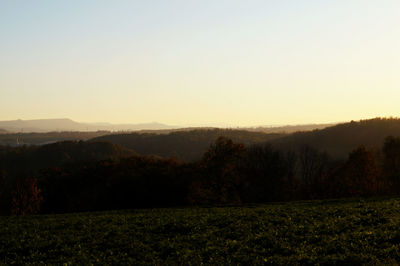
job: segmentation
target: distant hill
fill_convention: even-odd
[[[64,131],[99,131],[97,130],[106,131],[126,131],[147,130],[168,129],[172,129],[177,127],[157,123],[135,124],[121,124],[99,123],[81,123],[68,119],[39,119],[37,120],[22,120],[0,121],[0,129],[6,130],[12,132],[50,132],[55,131],[59,132]]]
[[[287,134],[302,131],[310,131],[318,129],[322,129],[336,125],[337,124],[314,124],[296,125],[276,126],[265,126],[246,128],[240,128],[243,130],[268,133],[285,133]]]
[[[69,119],[40,119],[36,120],[18,120],[4,121],[0,121],[0,128],[5,129],[11,132],[38,132],[61,131],[73,131],[86,130],[86,128],[82,125]]]
[[[395,136],[400,136],[400,119],[392,118],[374,118],[376,119],[363,120],[356,122],[354,121],[337,125],[320,130],[316,130],[308,132],[299,132],[289,135],[284,136],[281,138],[269,141],[274,145],[280,148],[290,150],[295,150],[302,146],[307,145],[325,151],[334,158],[339,159],[347,158],[349,152],[361,145],[363,145],[369,148],[380,148],[382,145],[385,138],[390,135]]]
[[[10,133],[0,134],[0,145],[20,146],[27,145],[43,145],[61,141],[87,140],[93,138],[105,135],[111,134],[111,131],[96,131],[94,132],[57,132],[35,133]]]
[[[283,136],[283,134],[267,134],[260,132],[251,132],[243,130],[213,129],[205,130],[198,130],[174,132],[167,134],[144,133],[118,134],[107,135],[92,139],[91,141],[105,141],[120,145],[134,150],[141,155],[157,155],[163,157],[171,157],[183,161],[191,161],[199,159],[211,144],[220,136],[224,136],[230,138],[235,142],[249,145],[259,143],[270,141]]]
[[[230,127],[226,128],[220,127],[187,127],[170,129],[148,130],[140,130],[136,132],[141,133],[149,133],[164,134],[168,134],[174,132],[183,131],[206,130],[222,129],[233,130],[249,131],[254,132],[261,132],[269,134],[274,133],[287,134],[302,131],[311,131],[317,129],[321,129],[326,128],[330,126],[334,126],[336,124],[308,124],[304,125],[296,125],[274,126],[270,126],[248,127]]]
[[[192,131],[198,129],[214,129],[217,127],[180,127],[167,125],[155,122],[151,123],[133,124],[122,124],[100,123],[84,123],[76,122],[70,119],[62,118],[64,119],[47,119],[25,120],[20,120],[0,121],[0,134],[9,132],[12,133],[36,133],[59,132],[74,131],[72,132],[105,131],[123,131],[127,132],[136,131],[143,133],[151,133],[166,134],[177,131]],[[233,127],[228,129],[241,130],[269,133],[291,133],[299,131],[307,131],[325,128],[334,124],[309,124],[307,125],[268,126],[250,127]]]

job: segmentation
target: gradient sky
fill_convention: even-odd
[[[381,116],[400,116],[400,0],[275,0],[239,0],[191,0],[107,1],[96,0],[40,1],[0,0],[0,120],[50,118],[69,118],[83,122],[141,123],[154,121],[175,125],[208,125],[213,124],[245,126],[277,124],[299,124],[344,121]]]

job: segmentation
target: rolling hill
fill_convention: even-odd
[[[349,152],[361,145],[371,148],[378,148],[382,145],[384,138],[390,135],[400,136],[400,119],[394,118],[374,118],[376,119],[362,120],[357,122],[353,121],[323,128],[328,125],[317,125],[268,128],[228,129],[206,128],[188,128],[174,129],[146,130],[130,133],[112,133],[108,131],[86,132],[61,132],[39,133],[12,133],[0,134],[0,145],[10,145],[15,146],[27,144],[43,144],[68,140],[90,140],[91,142],[102,141],[118,144],[135,151],[141,155],[157,155],[163,157],[171,157],[183,161],[191,161],[199,159],[212,142],[221,135],[230,138],[235,142],[247,145],[269,143],[282,150],[296,150],[303,146],[307,145],[326,152],[334,159],[345,159]],[[76,122],[70,120],[52,121],[56,124],[65,122],[73,126]],[[303,131],[288,134],[295,129]],[[48,121],[41,120],[40,124]],[[306,130],[317,128],[311,131]]]
[[[191,161],[199,159],[211,144],[220,136],[224,136],[232,139],[234,142],[241,143],[248,145],[266,142],[283,136],[283,134],[267,134],[260,132],[251,132],[243,130],[213,129],[206,130],[198,130],[174,132],[167,134],[147,134],[132,133],[130,134],[115,134],[98,137],[91,140],[92,141],[104,141],[116,144],[132,149],[141,155],[157,155],[163,157],[171,157],[183,161]]]
[[[247,145],[271,143],[274,147],[284,150],[291,150],[295,151],[303,146],[307,145],[326,152],[334,159],[345,159],[349,152],[361,145],[371,148],[380,148],[385,138],[390,135],[396,136],[400,136],[400,119],[392,118],[374,118],[376,119],[362,120],[357,122],[353,121],[311,131],[306,131],[296,132],[291,134],[254,132],[244,130],[202,129],[189,131],[173,132],[166,134],[147,133],[145,134],[134,133],[130,134],[115,134],[102,136],[92,139],[94,141],[106,141],[124,146],[134,150],[142,155],[149,155],[154,154],[163,157],[172,157],[184,161],[190,161],[199,159],[204,152],[214,140],[220,136],[224,136],[230,138],[235,142]]]
[[[400,119],[392,118],[374,118],[376,119],[362,120],[357,122],[353,121],[326,128],[324,129],[307,132],[299,132],[284,136],[270,141],[273,145],[281,149],[288,150],[295,150],[305,145],[310,146],[322,151],[326,151],[330,156],[336,159],[342,159],[346,158],[349,152],[361,145],[363,145],[368,148],[379,148],[382,146],[384,139],[388,136],[400,136]]]

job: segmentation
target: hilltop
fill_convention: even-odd
[[[390,136],[400,136],[400,119],[396,118],[373,118],[375,119],[361,120],[357,122],[353,121],[346,123],[339,124],[334,126],[323,129],[306,132],[299,132],[284,136],[270,141],[273,145],[281,149],[288,150],[296,150],[306,145],[322,151],[326,151],[331,157],[338,159],[342,159],[346,158],[349,152],[361,145],[374,149],[380,148],[383,143],[385,137]]]

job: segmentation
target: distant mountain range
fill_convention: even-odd
[[[0,132],[4,130],[8,132],[32,132],[75,131],[128,131],[151,130],[160,130],[173,129],[177,127],[156,123],[132,124],[122,124],[100,123],[82,123],[76,122],[70,119],[40,119],[36,120],[22,120],[0,121]]]
[[[163,134],[170,133],[174,131],[189,131],[197,129],[212,129],[216,127],[182,127],[167,125],[155,122],[151,123],[133,124],[122,124],[100,123],[84,123],[76,122],[70,119],[48,119],[26,120],[22,120],[0,121],[0,133],[14,133],[18,132],[31,133],[55,132],[76,131],[140,131],[143,133],[156,133]],[[309,124],[307,125],[270,126],[250,127],[231,127],[231,129],[238,129],[256,132],[273,133],[291,133],[301,131],[309,131],[317,129],[322,129],[333,125],[335,124]]]

